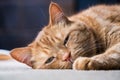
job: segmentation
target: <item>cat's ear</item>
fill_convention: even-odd
[[[32,50],[28,47],[24,47],[22,48],[17,48],[13,49],[10,53],[11,56],[18,61],[19,61],[26,64],[30,66],[33,66],[31,64],[31,60],[30,60],[32,56],[31,51]]]
[[[62,10],[59,5],[53,2],[52,1],[49,7],[49,11],[50,21],[49,20],[50,24],[52,24],[53,25],[62,21],[67,22],[69,21],[65,15],[64,14]]]

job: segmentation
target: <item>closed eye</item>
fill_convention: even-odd
[[[69,35],[65,38],[64,43],[65,46],[68,41],[69,37]]]
[[[46,64],[47,64],[53,61],[55,57],[53,56],[49,58],[48,58],[45,63]]]

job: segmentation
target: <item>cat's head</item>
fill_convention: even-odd
[[[42,29],[34,41],[26,47],[20,48],[16,48],[11,51],[11,56],[17,60],[26,64],[34,68],[41,69],[67,69],[72,68],[72,60],[73,60],[80,55],[77,54],[77,56],[74,56],[74,53],[77,53],[78,50],[75,51],[75,49],[79,49],[77,47],[84,46],[83,43],[85,44],[87,42],[82,42],[87,39],[85,36],[90,36],[90,34],[86,31],[88,31],[84,25],[73,21],[70,21],[64,14],[62,10],[57,4],[52,2],[50,5],[49,9],[49,13],[50,17],[49,24]],[[77,37],[81,37],[82,38],[77,38]],[[81,43],[81,45],[79,46],[78,45]],[[82,47],[81,48],[82,50]]]

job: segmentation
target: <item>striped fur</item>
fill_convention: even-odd
[[[84,70],[99,70],[104,69],[102,70],[119,69],[120,67],[120,17],[120,6],[118,5],[100,5],[92,7],[77,14],[67,18],[64,14],[62,10],[57,4],[52,2],[50,5],[49,12],[50,16],[50,20],[49,24],[42,29],[34,41],[26,47],[14,49],[11,52],[12,57],[19,61],[27,64],[33,68],[38,69],[71,69],[69,68]],[[29,53],[25,52],[29,50]],[[24,57],[24,56],[28,55],[30,56]],[[22,56],[23,58],[20,57]]]

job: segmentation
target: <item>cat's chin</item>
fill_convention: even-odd
[[[72,67],[73,63],[69,61],[68,63],[67,61],[67,66],[63,69],[72,69]]]
[[[68,68],[68,69],[72,69],[72,66],[74,61],[70,58],[69,61],[67,61],[69,67]]]

